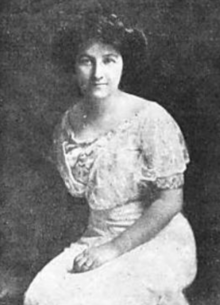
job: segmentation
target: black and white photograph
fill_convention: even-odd
[[[220,305],[220,41],[220,3],[216,0],[39,0],[2,0],[0,4],[0,164],[0,305]]]

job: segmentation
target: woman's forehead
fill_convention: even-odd
[[[119,54],[121,53],[117,50],[116,50],[114,46],[110,44],[106,44],[99,41],[89,41],[80,48],[79,55],[81,54],[85,54],[93,56],[94,55],[107,55],[111,54],[117,56],[121,55]]]

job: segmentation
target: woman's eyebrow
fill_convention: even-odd
[[[82,53],[78,55],[78,58],[85,57],[92,57],[94,56],[87,54],[89,53]]]
[[[91,58],[95,58],[96,56],[93,55],[86,52],[82,52],[84,53],[80,53],[78,56],[78,58],[87,57]],[[105,53],[101,56],[104,57],[113,57],[118,58],[119,56],[120,55],[116,53],[112,53],[113,52],[109,53]]]
[[[116,52],[109,52],[104,55],[114,56],[118,57],[120,55]]]
[[[116,53],[109,53],[102,55],[105,57],[113,57],[117,58],[120,56]]]

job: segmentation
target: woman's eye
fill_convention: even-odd
[[[104,60],[103,60],[105,64],[109,64],[114,63],[117,61],[115,59],[111,57],[106,57],[108,58],[104,58]]]
[[[81,57],[83,58],[79,58],[78,63],[80,65],[91,65],[92,63],[90,59],[86,57]]]

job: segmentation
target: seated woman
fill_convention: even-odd
[[[32,282],[25,295],[24,305],[169,305],[187,304],[183,291],[194,279],[196,272],[196,255],[194,237],[188,222],[182,213],[184,174],[189,158],[181,131],[174,119],[158,104],[124,92],[121,85],[128,72],[131,60],[140,59],[140,51],[136,46],[142,47],[142,54],[146,53],[146,38],[140,30],[128,28],[114,15],[109,16],[93,13],[86,13],[79,19],[78,26],[72,30],[72,44],[65,47],[72,47],[75,64],[75,73],[80,91],[79,95],[63,116],[61,123],[57,129],[54,141],[59,171],[71,195],[85,198],[90,208],[90,213],[88,226],[83,236],[45,266]]]

